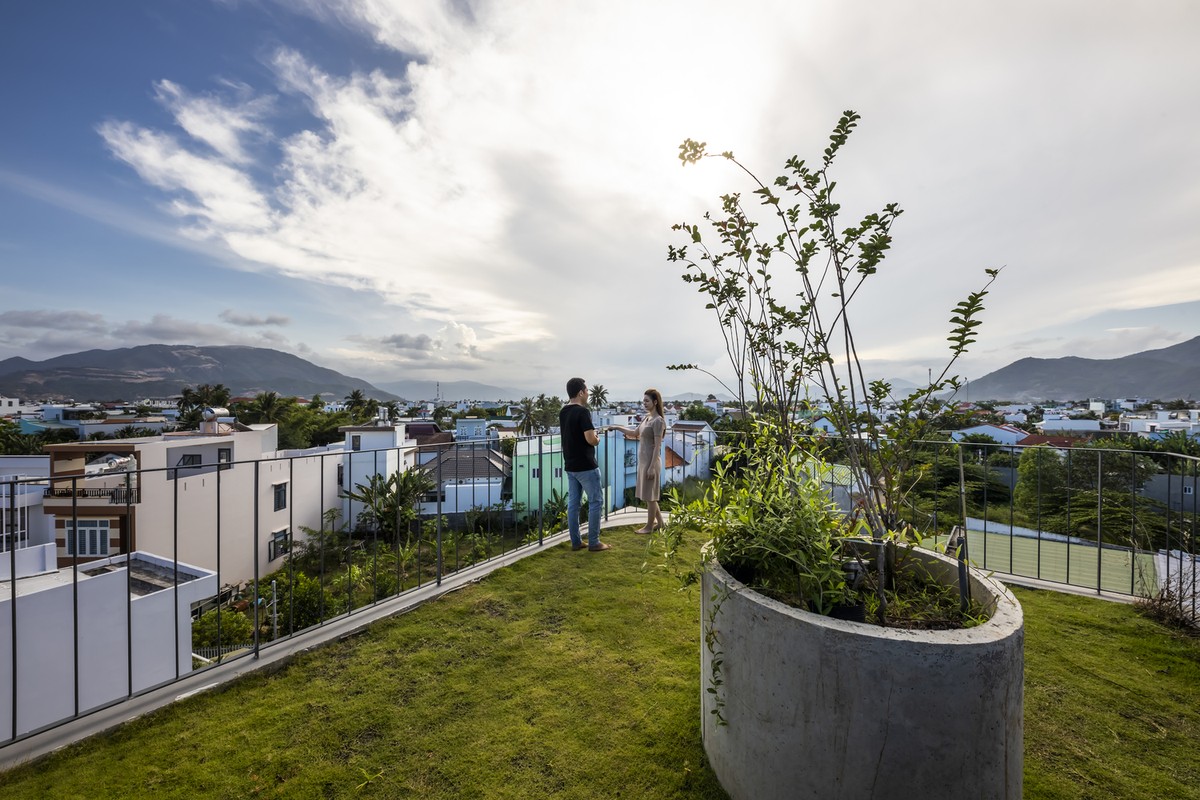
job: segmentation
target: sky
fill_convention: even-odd
[[[945,363],[950,310],[995,267],[1004,268],[986,299],[979,339],[955,371],[974,379],[1026,356],[1114,358],[1200,336],[1200,5],[1190,2],[916,0],[889,4],[859,0],[637,1],[171,0],[114,3],[56,0],[3,4],[0,26],[0,356],[41,360],[65,353],[154,343],[270,346],[366,381],[471,380],[530,393],[560,394],[573,374],[608,387],[613,399],[636,398],[650,385],[670,395],[721,390],[706,374],[667,371],[666,365],[693,362],[730,381],[717,320],[666,257],[668,245],[686,243],[670,226],[720,211],[720,194],[752,190],[743,173],[719,158],[684,168],[677,155],[684,138],[706,141],[769,180],[793,154],[816,161],[844,109],[863,117],[834,167],[847,224],[894,201],[902,207],[889,257],[856,298],[855,331],[868,368],[877,376],[918,382]]]

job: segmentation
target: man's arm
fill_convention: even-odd
[[[599,435],[595,429],[588,429],[583,432],[585,440],[590,446],[597,446],[599,442]]]

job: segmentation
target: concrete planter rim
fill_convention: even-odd
[[[1023,611],[1018,600],[1004,584],[973,567],[969,567],[972,597],[992,610],[988,621],[974,627],[948,630],[907,629],[884,627],[872,622],[862,623],[838,619],[795,607],[773,599],[756,591],[735,578],[714,559],[706,566],[714,578],[731,592],[749,596],[764,607],[808,625],[827,628],[831,631],[885,640],[919,642],[932,645],[977,644],[1001,640],[1010,636],[1023,627]],[[916,546],[913,551],[923,558],[937,560],[957,570],[957,561],[937,552]],[[980,596],[980,592],[987,595],[986,602]]]

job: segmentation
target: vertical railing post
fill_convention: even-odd
[[[131,506],[131,474],[127,471],[125,475],[125,487],[126,511],[124,523],[124,533],[122,547],[125,556],[126,568],[126,594],[125,598],[126,612],[126,657],[127,697],[131,697],[133,693],[133,671],[132,580],[132,553],[133,547],[132,524],[133,518]]]
[[[216,597],[216,643],[217,647],[216,660],[220,665],[224,654],[222,632],[222,616],[221,549],[221,533],[222,511],[221,504],[222,468],[218,466],[215,481],[215,567],[217,592]]]
[[[1103,473],[1102,469],[1103,451],[1097,450],[1097,512],[1096,535],[1096,558],[1097,562],[1096,583],[1096,593],[1101,594],[1103,542],[1102,535],[1103,523],[1102,519],[1103,501]]]
[[[259,551],[260,533],[260,483],[261,461],[256,459],[252,462],[255,469],[253,483],[254,496],[252,505],[254,517],[252,528],[253,565],[253,600],[252,605],[254,610],[253,651],[253,658],[257,660],[260,654],[259,586],[260,572],[260,555]]]
[[[172,593],[173,625],[174,635],[172,651],[175,668],[175,675],[177,681],[180,677],[179,656],[179,573],[179,515],[178,511],[179,501],[178,485],[179,481],[179,470],[176,466],[173,475],[174,479],[172,483],[173,489],[172,524]]]
[[[80,686],[79,675],[79,628],[78,573],[79,547],[78,488],[78,477],[72,477],[72,528],[73,544],[71,548],[72,556],[72,588],[73,666],[74,717],[79,715]],[[69,538],[68,543],[72,542]]]
[[[10,588],[10,629],[11,685],[10,690],[11,706],[10,710],[11,722],[11,739],[15,739],[18,731],[18,712],[17,708],[18,694],[18,675],[17,610],[17,562],[15,540],[15,524],[9,536]],[[15,523],[14,517],[16,510],[16,489],[18,484],[15,480],[8,484],[8,496],[9,520]]]
[[[435,457],[437,461],[436,478],[437,482],[436,491],[436,521],[435,525],[436,535],[436,545],[435,554],[436,562],[435,571],[436,585],[440,586],[442,581],[444,563],[443,552],[443,540],[442,517],[443,503],[442,460],[441,455],[435,448]]]
[[[538,535],[539,545],[544,544],[544,499],[543,495],[544,483],[544,477],[542,473],[543,463],[543,436],[539,435],[537,441],[538,445],[537,476],[538,516],[538,523],[539,533]],[[532,467],[531,473],[535,471]]]

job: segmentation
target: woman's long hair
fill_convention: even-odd
[[[655,412],[661,417],[665,417],[663,406],[662,394],[656,388],[648,388],[644,393],[645,396],[649,396],[652,400]]]

